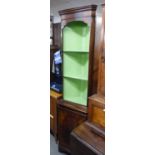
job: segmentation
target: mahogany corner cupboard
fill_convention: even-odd
[[[70,135],[71,131],[81,123],[87,119],[87,110],[88,96],[92,95],[93,71],[93,64],[94,52],[95,30],[95,21],[97,5],[90,5],[88,6],[78,7],[59,11],[61,18],[62,41],[63,69],[63,99],[61,104],[58,104],[58,124],[59,130],[58,128],[59,149],[70,153]],[[64,121],[61,121],[62,117]]]

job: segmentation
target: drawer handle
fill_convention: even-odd
[[[50,116],[53,120],[54,119],[53,115],[50,114]]]

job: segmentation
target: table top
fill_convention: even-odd
[[[62,93],[59,93],[52,90],[50,90],[50,96],[56,98],[61,98],[62,97]]]

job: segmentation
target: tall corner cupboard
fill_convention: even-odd
[[[62,102],[58,104],[58,128],[59,150],[65,152],[70,153],[70,134],[72,130],[83,122],[87,119],[87,111],[88,97],[92,94],[93,72],[93,68],[94,62],[93,64],[94,53],[95,31],[95,21],[97,5],[88,5],[90,6],[85,6],[68,9],[59,11],[61,18],[62,42],[63,64],[63,98]]]

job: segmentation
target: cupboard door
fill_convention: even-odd
[[[75,128],[79,125],[86,120],[86,113],[82,113],[82,112],[71,109],[70,109],[67,107],[65,107],[65,103],[64,102],[62,106],[62,104],[58,104],[58,132],[59,146],[59,150],[61,150],[65,152],[70,153],[70,134],[74,128]]]

